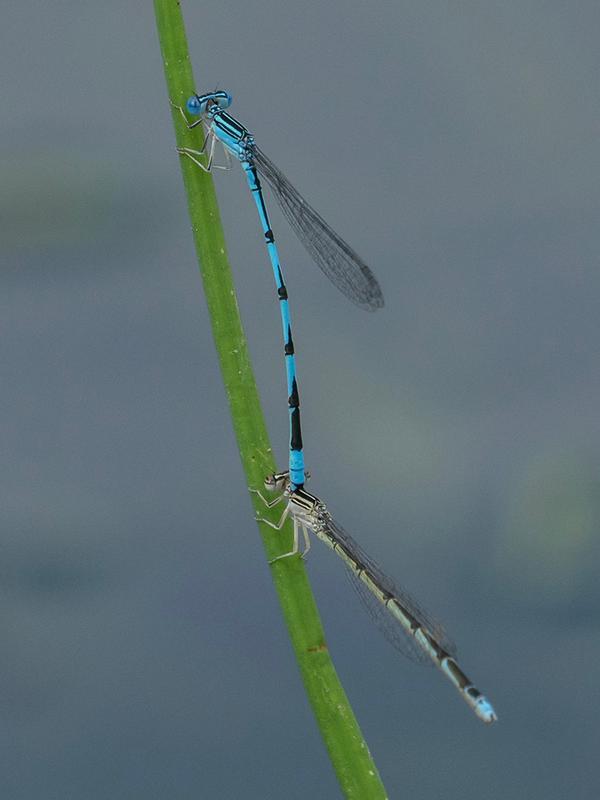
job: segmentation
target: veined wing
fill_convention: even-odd
[[[290,225],[314,261],[333,284],[353,302],[364,309],[372,311],[382,307],[384,303],[383,296],[377,280],[370,269],[360,257],[325,221],[302,197],[286,177],[257,146],[253,145],[253,161],[259,174],[267,182]]]
[[[443,626],[406,591],[397,587],[393,581],[381,569],[377,564],[339,524],[329,517],[325,524],[327,534],[345,550],[351,557],[371,578],[375,584],[387,594],[391,596],[406,614],[416,621],[452,657],[456,656],[456,646],[447,634]],[[377,598],[348,565],[347,570],[351,582],[367,612],[377,626],[392,645],[405,656],[418,663],[433,664],[429,656],[420,646],[417,640],[406,631],[396,618]]]

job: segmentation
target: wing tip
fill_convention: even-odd
[[[384,307],[385,306],[383,295],[379,294],[370,298],[361,305],[361,307],[370,312],[374,312]]]

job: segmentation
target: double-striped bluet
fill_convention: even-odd
[[[301,487],[293,489],[287,471],[266,477],[265,489],[277,493],[273,500],[267,500],[259,490],[252,490],[269,509],[285,501],[285,508],[277,524],[258,515],[256,519],[279,531],[289,516],[293,522],[294,537],[292,550],[273,559],[270,563],[298,554],[300,549],[300,532],[304,540],[303,558],[310,548],[309,531],[331,548],[344,562],[358,592],[372,617],[385,636],[400,652],[418,662],[435,664],[454,686],[479,719],[486,723],[493,723],[497,718],[493,706],[461,669],[456,659],[456,648],[445,632],[441,624],[430,615],[405,591],[397,587],[394,583],[364,551],[352,537],[335,521],[324,502]]]
[[[184,111],[178,107],[189,129],[201,125],[206,134],[201,150],[182,147],[177,150],[207,172],[215,168],[228,168],[229,164],[221,165],[215,162],[215,144],[222,143],[227,159],[232,155],[240,161],[256,204],[275,279],[281,314],[286,366],[290,428],[289,474],[292,488],[301,488],[305,480],[304,459],[300,419],[296,366],[287,291],[282,274],[279,257],[258,174],[268,183],[286,218],[312,258],[330,280],[354,303],[367,310],[375,310],[383,305],[383,297],[378,283],[368,266],[301,196],[279,169],[269,160],[256,144],[250,132],[226,111],[233,99],[226,91],[216,91],[200,95],[194,94],[186,103],[187,112],[200,118],[190,124]]]
[[[455,647],[441,626],[409,594],[395,586],[393,582],[334,519],[322,501],[304,489],[305,474],[299,411],[299,403],[288,297],[258,175],[264,178],[272,190],[283,212],[309,253],[328,278],[356,304],[371,311],[384,305],[379,284],[366,264],[322,219],[256,145],[249,131],[224,110],[231,105],[231,96],[222,90],[202,95],[193,95],[187,102],[187,111],[201,118],[190,124],[180,108],[189,129],[201,124],[206,133],[201,150],[179,147],[179,152],[205,171],[229,166],[214,163],[215,143],[221,142],[228,159],[230,154],[240,161],[256,203],[277,287],[284,335],[290,419],[290,467],[288,471],[267,477],[264,488],[277,493],[274,499],[268,501],[259,490],[251,489],[269,509],[284,501],[286,505],[278,524],[258,516],[259,520],[280,531],[289,516],[293,520],[294,538],[292,550],[274,559],[270,563],[298,554],[300,533],[304,540],[304,557],[310,548],[310,531],[341,557],[364,604],[378,626],[397,649],[416,661],[435,664],[451,682],[478,718],[489,724],[498,719],[492,705],[458,666]]]

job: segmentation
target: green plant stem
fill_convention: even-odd
[[[276,470],[238,309],[212,177],[201,170],[186,158],[180,158],[181,165],[196,248],[215,342],[243,467],[249,486],[260,488],[265,475]],[[294,556],[271,566],[271,571],[306,691],[344,795],[355,800],[383,800],[386,794],[352,710],[329,656],[319,615],[302,561]],[[169,98],[182,107],[195,89],[179,0],[155,0],[154,5]],[[259,525],[267,556],[271,558],[290,549],[292,533],[289,524],[279,533],[264,525]],[[177,109],[172,109],[177,145],[199,148],[201,144],[201,130],[189,131]],[[253,495],[256,511],[275,520],[281,512],[279,508],[269,513]]]

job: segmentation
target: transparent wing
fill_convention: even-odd
[[[290,225],[312,258],[322,271],[336,287],[358,306],[371,311],[382,307],[384,303],[380,286],[370,269],[360,257],[323,219],[301,196],[285,176],[255,144],[253,150],[253,161],[260,176],[267,182]]]
[[[399,623],[369,590],[350,568],[346,566],[346,575],[353,589],[356,593],[363,607],[375,625],[390,644],[404,656],[415,662],[429,666],[433,666],[433,662],[414,639],[414,638],[407,634]]]
[[[376,563],[338,523],[329,517],[324,522],[328,534],[332,540],[338,542],[384,592],[392,596],[401,608],[431,635],[438,645],[453,657],[457,654],[456,647],[445,631],[441,623],[425,610],[409,593],[397,587],[394,583],[380,568]],[[427,654],[421,648],[418,643],[402,626],[386,607],[370,591],[367,585],[348,567],[348,576],[366,611],[386,638],[397,650],[410,659],[419,663],[429,664],[433,663]]]

